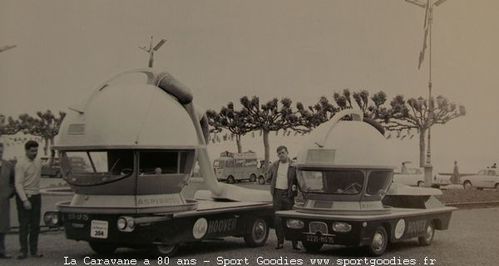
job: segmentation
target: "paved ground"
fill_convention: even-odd
[[[391,245],[386,254],[381,258],[390,259],[416,259],[416,265],[424,265],[424,257],[436,259],[435,265],[456,265],[460,266],[483,265],[498,265],[497,244],[499,240],[499,208],[458,210],[453,215],[449,231],[438,231],[432,246],[428,247],[419,247],[416,240]],[[284,250],[277,252],[274,248],[276,240],[273,230],[266,246],[254,249],[246,247],[242,239],[234,238],[228,238],[223,241],[216,241],[186,245],[178,253],[178,258],[195,259],[197,265],[216,265],[216,259],[220,256],[226,258],[248,258],[250,265],[259,265],[256,259],[260,256],[266,258],[283,258],[282,263],[287,260],[288,264],[273,264],[277,265],[289,265],[290,259],[303,259],[303,265],[312,265],[310,259],[331,259],[329,265],[338,265],[338,259],[350,258],[363,259],[364,254],[360,249],[326,246],[318,254],[308,254],[303,251],[293,251],[288,243]],[[84,256],[96,257],[86,243],[73,241],[65,239],[63,232],[51,232],[42,234],[40,238],[40,251],[44,253],[45,257],[40,259],[31,258],[23,261],[13,260],[0,260],[0,265],[64,265],[64,257],[75,258],[79,266],[84,264]],[[145,252],[128,249],[120,249],[113,258],[135,258],[140,259],[138,265],[143,265],[143,259],[148,257]],[[11,234],[6,237],[7,250],[11,254],[15,254],[18,248],[17,235]],[[176,260],[172,258],[169,265],[179,265]],[[46,203],[55,201],[54,197],[47,197]],[[158,265],[155,257],[151,259],[151,265]],[[203,263],[207,259],[211,263]],[[404,265],[402,264],[387,264],[391,265]]]

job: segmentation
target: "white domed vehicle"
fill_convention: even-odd
[[[98,253],[107,254],[120,247],[144,247],[153,246],[156,253],[165,256],[173,255],[181,243],[228,236],[243,237],[249,246],[260,246],[265,244],[273,217],[270,193],[218,183],[209,159],[206,145],[207,131],[207,119],[196,110],[190,90],[165,72],[157,73],[150,69],[124,72],[100,86],[82,106],[73,109],[74,113],[63,122],[59,141],[55,147],[60,153],[63,176],[75,194],[71,201],[57,204],[58,211],[45,213],[44,220],[50,226],[64,226],[67,239],[88,241],[92,249]],[[199,177],[191,177],[196,161],[199,165]]]
[[[391,163],[386,141],[381,133],[382,127],[373,127],[373,122],[369,123],[362,121],[363,114],[359,111],[348,109],[340,112],[330,121],[322,125],[312,132],[311,139],[300,153],[296,164],[298,184],[304,199],[304,205],[296,205],[293,210],[275,212],[282,220],[286,239],[300,241],[308,252],[317,252],[325,244],[366,247],[370,255],[379,256],[384,253],[389,243],[417,237],[421,245],[430,245],[436,230],[446,230],[448,226],[453,208],[444,206],[433,196],[441,193],[438,189],[410,187],[392,182],[394,167]],[[352,121],[340,120],[346,116],[352,117]]]

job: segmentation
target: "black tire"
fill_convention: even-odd
[[[423,187],[424,186],[424,182],[422,181],[418,181],[417,184],[418,187]]]
[[[179,248],[179,244],[167,245],[158,244],[154,246],[154,254],[160,256],[170,257],[174,256],[177,252]]]
[[[249,181],[251,182],[255,182],[256,180],[256,175],[255,174],[251,174],[250,177]]]
[[[371,243],[367,246],[368,250],[368,253],[373,256],[381,256],[386,250],[388,243],[388,235],[385,228],[382,226],[378,226],[373,234],[372,238],[371,239]]]
[[[471,190],[473,188],[472,184],[469,180],[465,180],[467,181],[463,182],[463,188],[466,190]]]
[[[433,239],[435,234],[435,227],[433,223],[431,222],[429,222],[426,227],[425,234],[422,236],[418,237],[419,244],[422,246],[427,246],[431,245]]]
[[[263,177],[262,175],[258,177],[258,184],[263,185],[264,185],[266,181],[264,175]]]
[[[117,247],[116,245],[108,243],[96,242],[89,242],[89,244],[92,250],[98,254],[101,255],[110,255],[114,253],[116,251]]]
[[[323,245],[323,243],[318,243],[305,241],[301,241],[303,246],[306,251],[306,252],[313,253],[320,251]]]
[[[231,175],[229,177],[228,175],[227,182],[227,183],[232,184],[234,184],[236,182],[234,177]]]
[[[251,220],[252,221],[248,224],[249,226],[249,232],[243,237],[246,244],[251,247],[259,247],[265,245],[266,242],[269,234],[269,226],[266,220],[260,217],[256,217]]]

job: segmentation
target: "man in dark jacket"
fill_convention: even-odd
[[[3,160],[3,155],[4,147],[3,143],[0,143],[0,215],[0,259],[7,259],[11,257],[6,254],[5,243],[5,235],[10,229],[10,199],[14,194],[14,170],[11,164],[7,161]]]
[[[288,151],[286,146],[279,146],[277,149],[277,153],[279,160],[273,163],[269,169],[269,174],[271,181],[271,186],[270,191],[273,198],[273,207],[275,211],[292,209],[297,191],[297,187],[296,170],[288,156]],[[276,216],[275,219],[275,230],[278,241],[276,249],[283,249],[284,235],[281,218]],[[293,248],[298,250],[297,242],[293,240]]]

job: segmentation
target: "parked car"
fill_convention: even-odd
[[[406,168],[402,173],[402,169],[400,172],[394,172],[393,181],[393,182],[401,184],[403,184],[411,186],[416,186],[420,187],[424,186],[424,170],[421,168]]]
[[[62,176],[60,162],[59,158],[55,157],[51,163],[49,157],[41,157],[42,167],[41,171],[41,175],[45,177],[57,178],[61,178]]]
[[[466,175],[460,177],[464,188],[466,189],[479,188],[477,189],[489,188],[493,188],[499,191],[499,177],[497,169],[489,168],[480,170],[477,174],[473,175]]]

